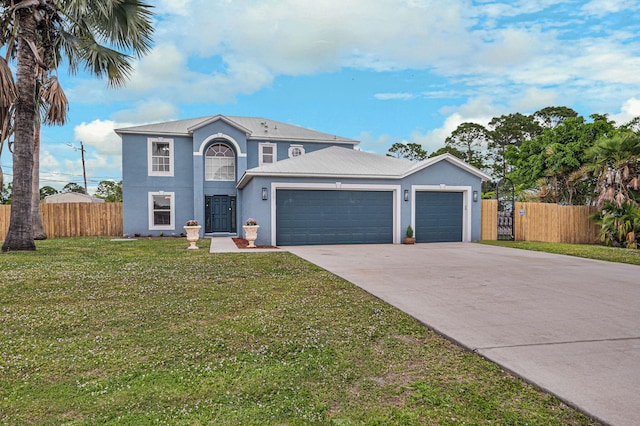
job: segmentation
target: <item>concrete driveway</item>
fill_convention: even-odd
[[[441,243],[410,246],[398,245],[322,246],[287,247],[289,251],[340,276],[411,315],[432,328],[544,389],[601,421],[616,425],[640,425],[640,267],[543,253],[466,243]]]

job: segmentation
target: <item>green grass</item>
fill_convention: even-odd
[[[207,250],[187,251],[185,239],[157,239],[121,242],[95,238],[38,241],[36,252],[0,255],[0,424],[26,424],[209,424],[224,425],[247,424],[394,424],[411,425],[486,424],[571,425],[594,424],[591,420],[557,400],[501,370],[498,366],[445,340],[404,314],[345,281],[288,253],[210,254]],[[208,240],[200,240],[199,246],[207,249]]]
[[[555,243],[550,243],[526,241],[481,241],[482,244],[501,246],[522,249],[575,256],[585,258],[638,265],[640,265],[640,250],[610,247],[598,245]]]

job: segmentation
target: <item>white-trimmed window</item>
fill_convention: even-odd
[[[174,176],[174,143],[173,139],[159,138],[148,138],[148,176]]]
[[[162,191],[158,192],[149,192],[149,230],[175,230],[175,193]]]
[[[208,148],[205,154],[205,180],[210,181],[235,181],[235,153],[229,146],[219,143],[215,143]]]
[[[270,143],[259,143],[259,166],[276,163],[277,159],[277,145]]]
[[[290,145],[288,149],[288,154],[289,158],[291,158],[303,155],[305,152],[303,145]]]

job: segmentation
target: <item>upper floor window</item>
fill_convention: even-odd
[[[149,230],[171,230],[175,229],[175,194],[172,192],[167,192],[162,191],[158,192],[149,192]]]
[[[291,158],[299,156],[304,154],[305,150],[303,146],[301,145],[290,145],[288,150],[289,158]]]
[[[174,143],[173,139],[157,138],[148,138],[148,176],[174,176]]]
[[[235,152],[225,144],[217,143],[210,146],[207,150],[205,156],[205,179],[209,181],[235,181]]]
[[[259,146],[259,166],[276,163],[277,159],[277,145],[270,143],[261,143]]]

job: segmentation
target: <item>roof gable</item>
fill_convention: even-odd
[[[323,149],[296,157],[279,161],[275,163],[247,170],[238,184],[239,189],[243,187],[252,177],[259,176],[341,177],[366,178],[396,178],[412,167],[414,163],[408,160],[374,154],[336,146]]]
[[[450,154],[446,153],[417,163],[407,160],[339,147],[330,147],[296,157],[283,160],[267,165],[247,170],[238,183],[237,188],[243,188],[253,177],[266,176],[357,178],[382,179],[401,179],[440,162],[445,161],[472,174],[483,180],[491,180],[490,176]]]
[[[208,125],[216,122],[221,121],[243,132],[248,136],[251,135],[252,131],[233,120],[225,116],[217,114],[219,115],[212,116],[205,119],[192,126],[187,128],[187,133],[191,134],[197,130]]]
[[[476,167],[470,165],[457,157],[456,157],[449,153],[445,153],[434,157],[426,159],[414,165],[411,169],[406,172],[405,176],[412,174],[431,166],[442,161],[446,161],[478,177],[485,181],[489,181],[493,178]]]

